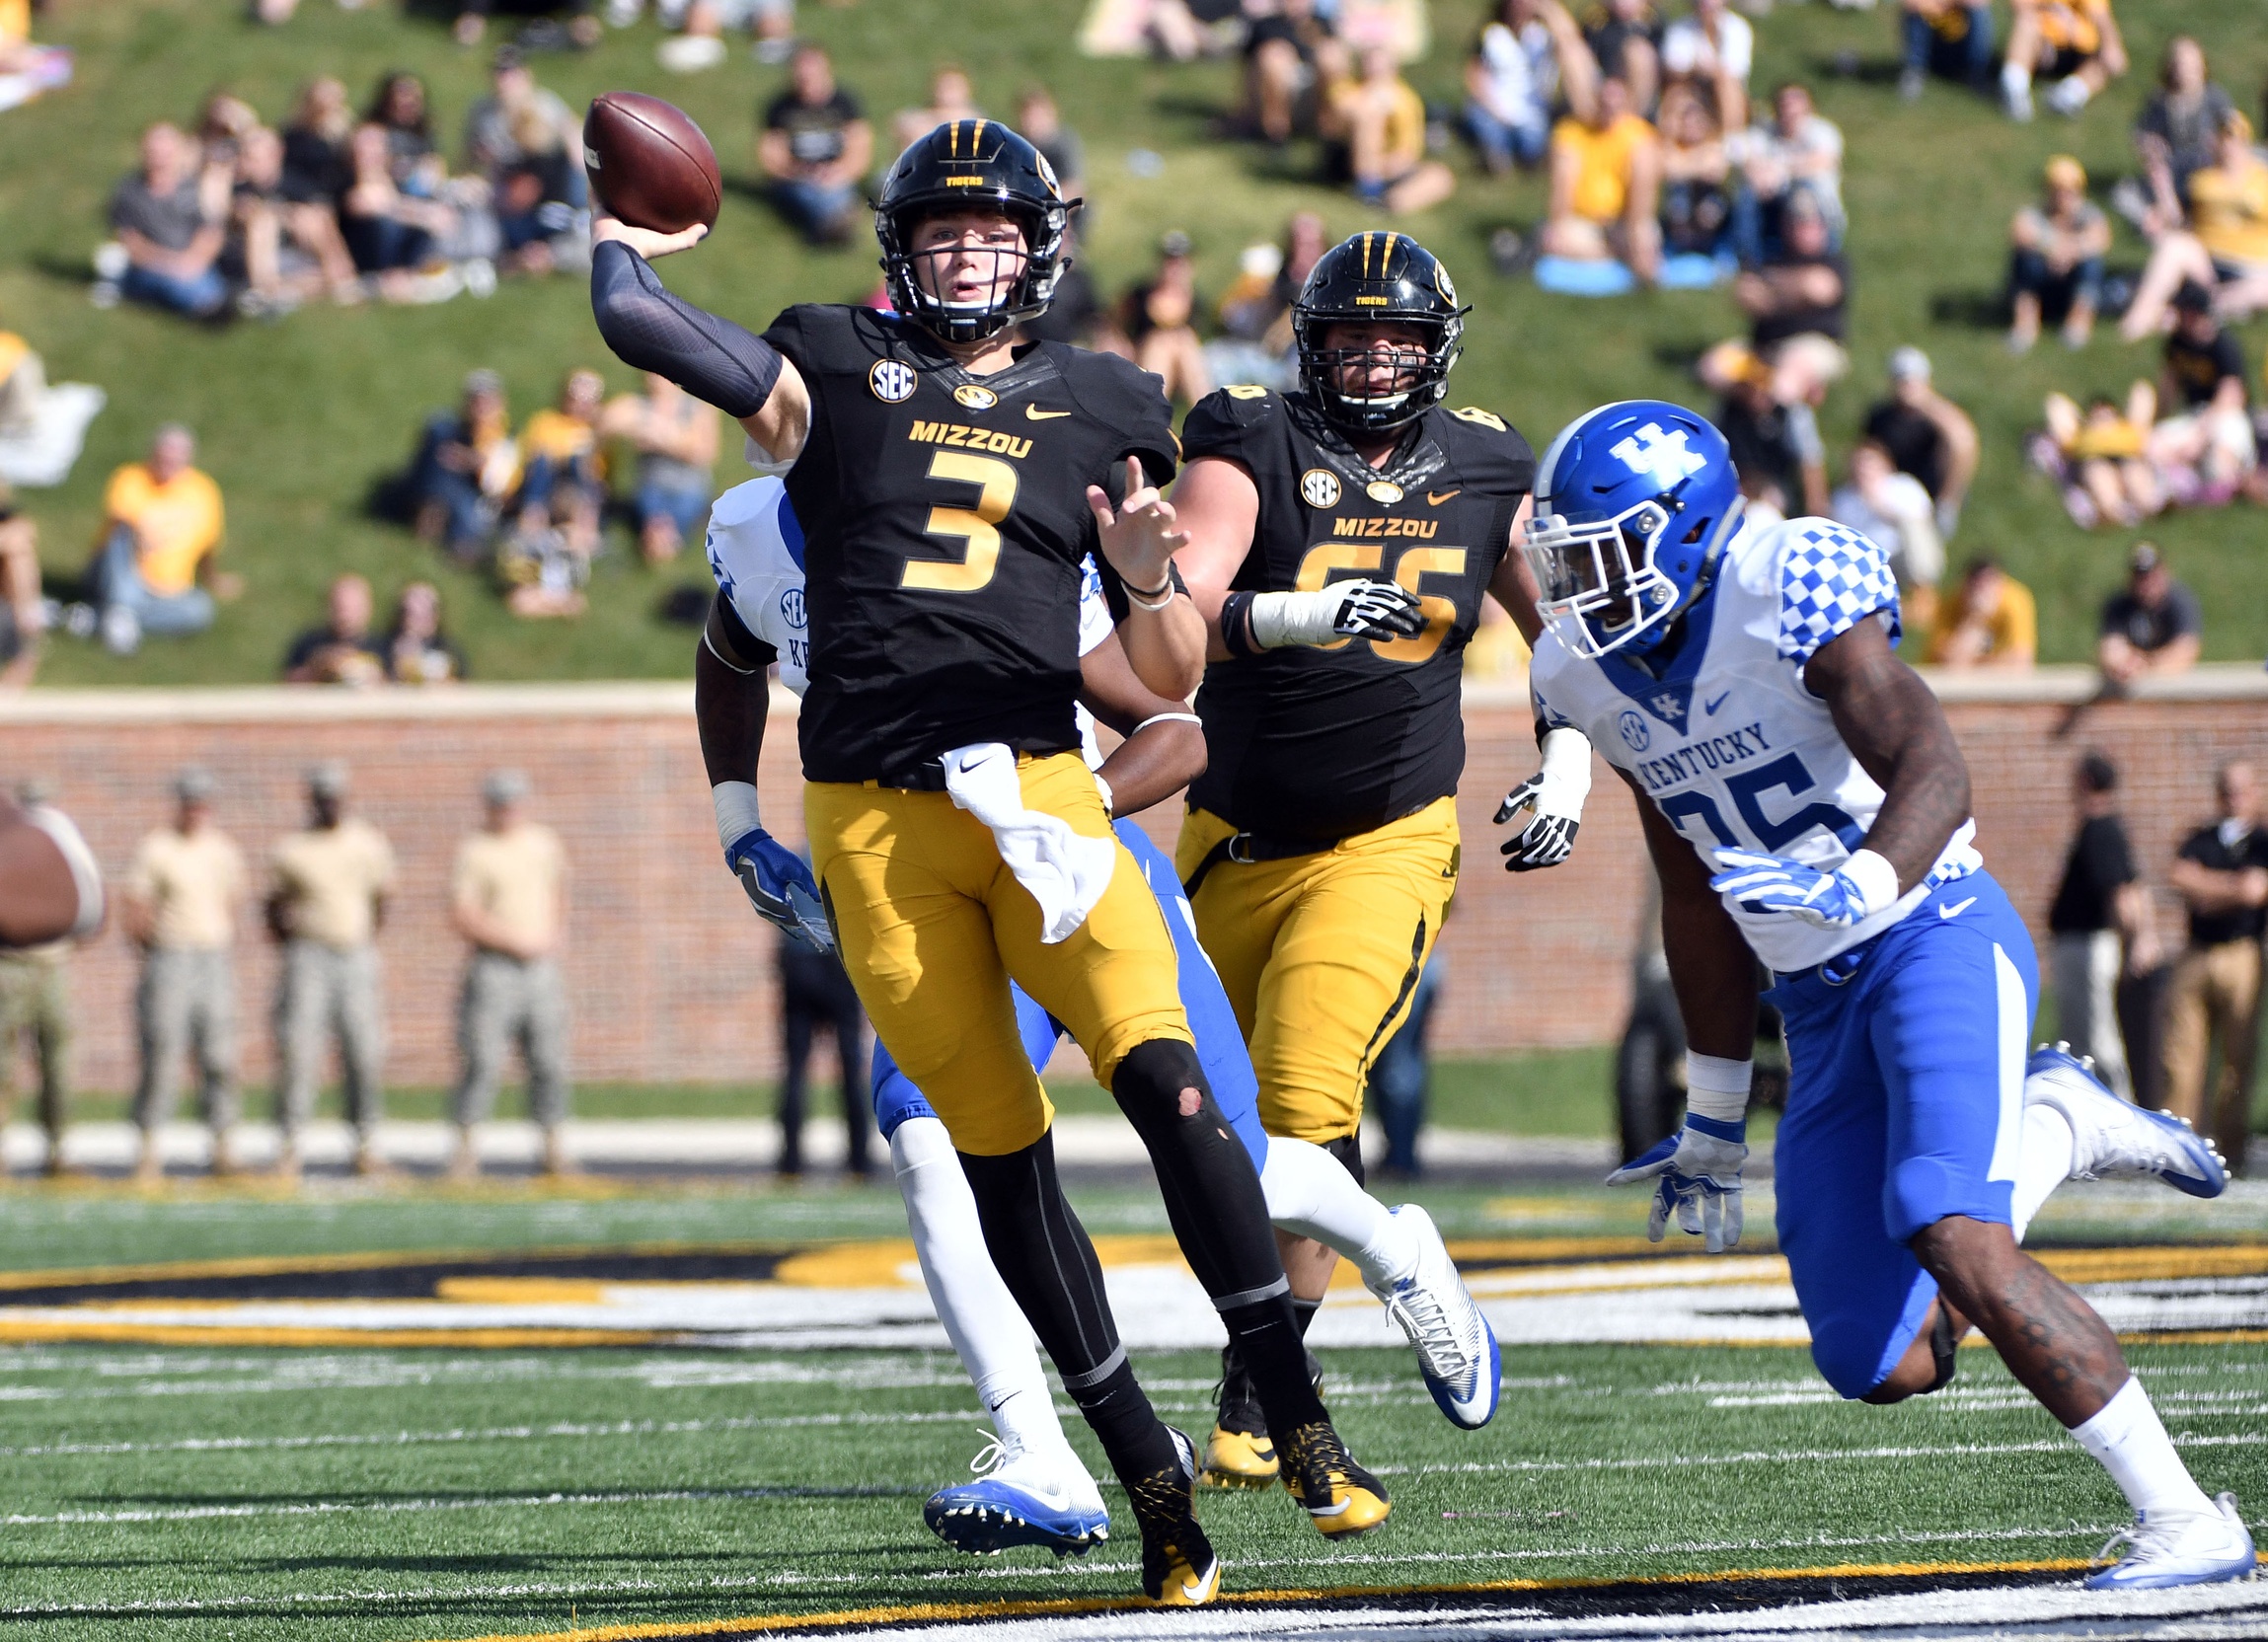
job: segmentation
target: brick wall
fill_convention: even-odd
[[[167,780],[182,763],[204,763],[222,780],[216,817],[256,858],[300,819],[300,771],[320,757],[349,762],[361,810],[394,840],[404,879],[384,940],[393,1082],[437,1084],[451,1078],[453,1002],[463,945],[446,928],[447,876],[456,841],[478,822],[482,773],[507,763],[532,776],[534,813],[563,833],[574,869],[567,969],[573,1002],[576,1074],[590,1080],[708,1082],[771,1077],[777,1059],[770,941],[720,868],[684,686],[469,688],[444,695],[364,698],[272,691],[32,695],[0,707],[0,776],[47,780],[113,875],[121,873],[140,835],[168,815]],[[1468,709],[1469,767],[1460,805],[1469,850],[1463,891],[1445,935],[1451,988],[1438,1041],[1454,1051],[1601,1042],[1619,1031],[1644,866],[1631,805],[1603,768],[1573,864],[1517,878],[1500,871],[1490,818],[1498,798],[1536,760],[1522,696],[1475,691]],[[2245,668],[2189,680],[2180,695],[2076,710],[2084,676],[2055,673],[1944,691],[1975,779],[1981,847],[2026,916],[2043,920],[2070,826],[2067,772],[2079,751],[2099,746],[2126,772],[2126,810],[2147,873],[2158,880],[2180,831],[2209,814],[2213,766],[2237,754],[2268,757],[2268,680]],[[100,1090],[131,1084],[133,953],[113,933],[75,959],[81,1083]],[[269,1067],[265,1014],[275,967],[265,936],[250,933],[239,947],[247,1081],[258,1088]],[[762,776],[766,813],[784,837],[800,837],[792,717],[786,705],[775,718]],[[1177,817],[1163,809],[1143,819],[1170,848]]]

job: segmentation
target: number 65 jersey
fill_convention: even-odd
[[[1804,686],[1804,668],[1820,647],[1863,621],[1879,620],[1894,640],[1900,633],[1896,584],[1883,550],[1861,535],[1821,518],[1800,518],[1761,529],[1744,526],[1727,548],[1710,587],[1682,620],[1688,634],[1673,654],[1651,652],[1652,671],[1616,652],[1595,660],[1577,658],[1548,630],[1533,657],[1531,682],[1541,719],[1579,728],[1688,841],[1713,872],[1718,847],[1760,851],[1830,870],[1860,846],[1886,796],[1843,740],[1827,707]],[[1777,973],[1801,972],[1900,922],[1939,885],[1980,868],[1972,819],[1955,832],[1927,880],[1879,915],[1848,930],[1818,929],[1792,918],[1745,913],[1727,896],[1725,904],[1759,957]]]
[[[1007,370],[971,377],[925,332],[890,315],[845,305],[792,306],[764,335],[799,371],[811,398],[810,435],[786,484],[803,537],[809,682],[798,733],[808,781],[921,786],[939,754],[976,742],[998,742],[1034,755],[1075,750],[1082,560],[1096,544],[1087,486],[1120,494],[1125,456],[1136,455],[1156,484],[1171,480],[1179,454],[1160,381],[1123,360],[1046,341],[1020,347]],[[1101,574],[1114,611],[1123,612],[1123,596],[1106,565]]]

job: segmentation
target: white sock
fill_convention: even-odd
[[[2002,66],[2001,81],[2004,93],[2011,101],[2028,94],[2032,77],[2029,69],[2016,62],[2007,61]]]
[[[2083,110],[2091,97],[2091,89],[2083,78],[2074,75],[2057,84],[2050,94],[2050,100],[2058,112],[2068,114],[2075,114]]]
[[[2023,1111],[2016,1171],[2011,1198],[2011,1227],[2016,1242],[2022,1243],[2029,1224],[2051,1194],[2073,1174],[2076,1143],[2072,1127],[2060,1111],[2044,1104],[2028,1104]]]
[[[1065,1440],[1029,1325],[990,1260],[973,1195],[942,1120],[912,1117],[900,1125],[889,1141],[893,1170],[903,1199],[919,1262],[933,1305],[981,1399],[991,1411],[997,1435],[1011,1448],[1063,1448]]]
[[[1416,1265],[1421,1246],[1413,1232],[1359,1186],[1343,1164],[1323,1148],[1301,1141],[1271,1137],[1261,1179],[1269,1217],[1276,1226],[1325,1244],[1357,1265],[1366,1282],[1379,1287],[1407,1275]]]
[[[2137,1512],[2156,1522],[2171,1516],[2215,1513],[2216,1508],[2186,1470],[2139,1380],[2131,1377],[2098,1413],[2071,1433],[2103,1465]]]

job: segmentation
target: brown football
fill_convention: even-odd
[[[714,226],[721,204],[720,175],[714,148],[696,123],[680,110],[658,98],[632,92],[609,92],[593,101],[583,128],[586,172],[594,193],[605,208],[628,224],[672,234],[698,224]]]

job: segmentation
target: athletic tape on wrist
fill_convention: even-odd
[[[1872,851],[1862,849],[1850,856],[1841,868],[1842,873],[1860,889],[1865,915],[1870,917],[1887,910],[1901,898],[1897,869],[1886,858]]]
[[[1727,1124],[1743,1124],[1753,1082],[1753,1062],[1689,1052],[1687,1065],[1688,1114]]]
[[[762,829],[757,788],[749,782],[729,781],[713,784],[712,795],[720,846],[726,850],[752,830]]]

